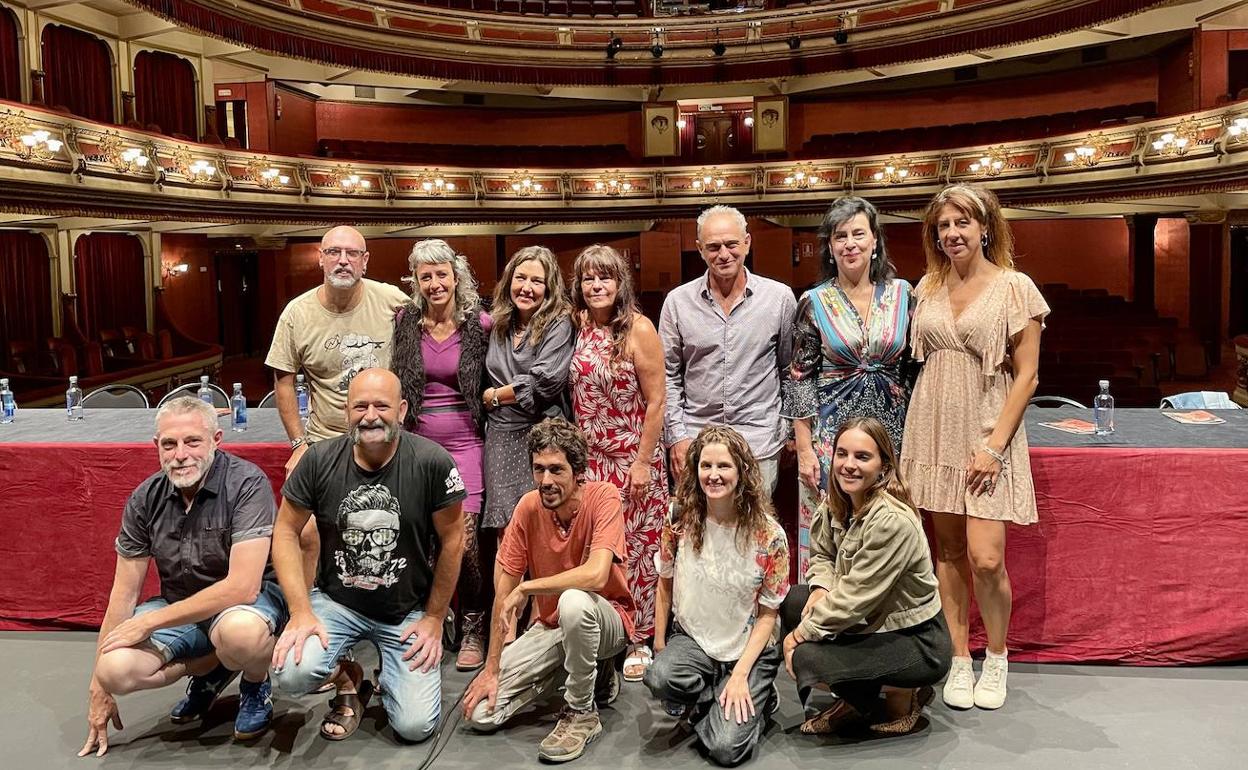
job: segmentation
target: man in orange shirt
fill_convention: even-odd
[[[492,634],[485,664],[464,695],[463,713],[470,726],[484,732],[496,730],[524,707],[564,686],[566,703],[554,730],[540,743],[539,758],[552,762],[575,760],[603,730],[596,706],[609,704],[618,695],[619,684],[614,662],[632,634],[632,601],[624,566],[626,555],[619,489],[607,482],[584,482],[588,449],[578,428],[560,418],[549,418],[533,427],[528,440],[536,489],[522,497],[507,529],[496,560]],[[535,620],[526,632],[504,650],[506,631],[532,595],[535,599]]]

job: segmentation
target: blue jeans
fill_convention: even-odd
[[[382,702],[391,725],[401,739],[417,743],[428,738],[437,726],[441,711],[441,680],[438,666],[427,673],[409,670],[410,663],[401,657],[410,646],[399,641],[404,630],[424,616],[423,610],[413,610],[399,624],[387,624],[367,617],[333,600],[317,589],[312,589],[311,609],[324,626],[329,637],[328,648],[323,650],[319,638],[312,636],[305,641],[300,664],[295,664],[293,648],[281,667],[273,671],[275,684],[279,690],[291,695],[303,695],[319,688],[334,670],[340,658],[358,642],[368,640],[376,646],[381,663]]]
[[[263,581],[255,603],[248,605],[237,605],[225,609],[216,615],[203,621],[159,629],[148,639],[161,655],[166,663],[176,660],[186,660],[202,657],[214,651],[210,636],[212,629],[220,618],[229,612],[238,611],[251,612],[265,621],[271,634],[276,636],[281,633],[288,618],[288,608],[277,582]],[[140,604],[134,611],[135,616],[167,607],[170,603],[160,597],[155,597]]]

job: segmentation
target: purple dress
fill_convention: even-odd
[[[458,328],[449,338],[439,343],[427,332],[422,334],[422,351],[426,380],[422,407],[415,432],[445,448],[454,458],[468,493],[462,509],[467,513],[481,513],[483,497],[483,439],[469,411],[463,394],[459,391],[458,370],[460,355],[460,332]]]

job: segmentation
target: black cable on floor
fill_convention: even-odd
[[[438,744],[444,733],[448,736],[454,737],[454,729],[458,724],[461,715],[459,707],[463,700],[472,680],[470,680],[450,707],[450,711],[442,714],[432,736],[429,738],[430,744],[427,756],[416,768],[416,770],[427,770],[450,742],[450,737],[439,745]],[[447,730],[448,722],[452,722],[449,726],[453,729]]]

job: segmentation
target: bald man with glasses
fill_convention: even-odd
[[[319,248],[319,261],[325,277],[321,285],[291,300],[279,318],[265,365],[273,369],[277,408],[293,450],[286,467],[287,475],[294,469],[309,444],[342,435],[346,430],[346,397],[351,379],[366,368],[389,368],[395,309],[410,299],[400,288],[365,278],[369,256],[364,236],[351,226],[338,226],[325,233]],[[295,391],[295,378],[302,371],[309,386],[311,414],[305,426],[300,418]]]

